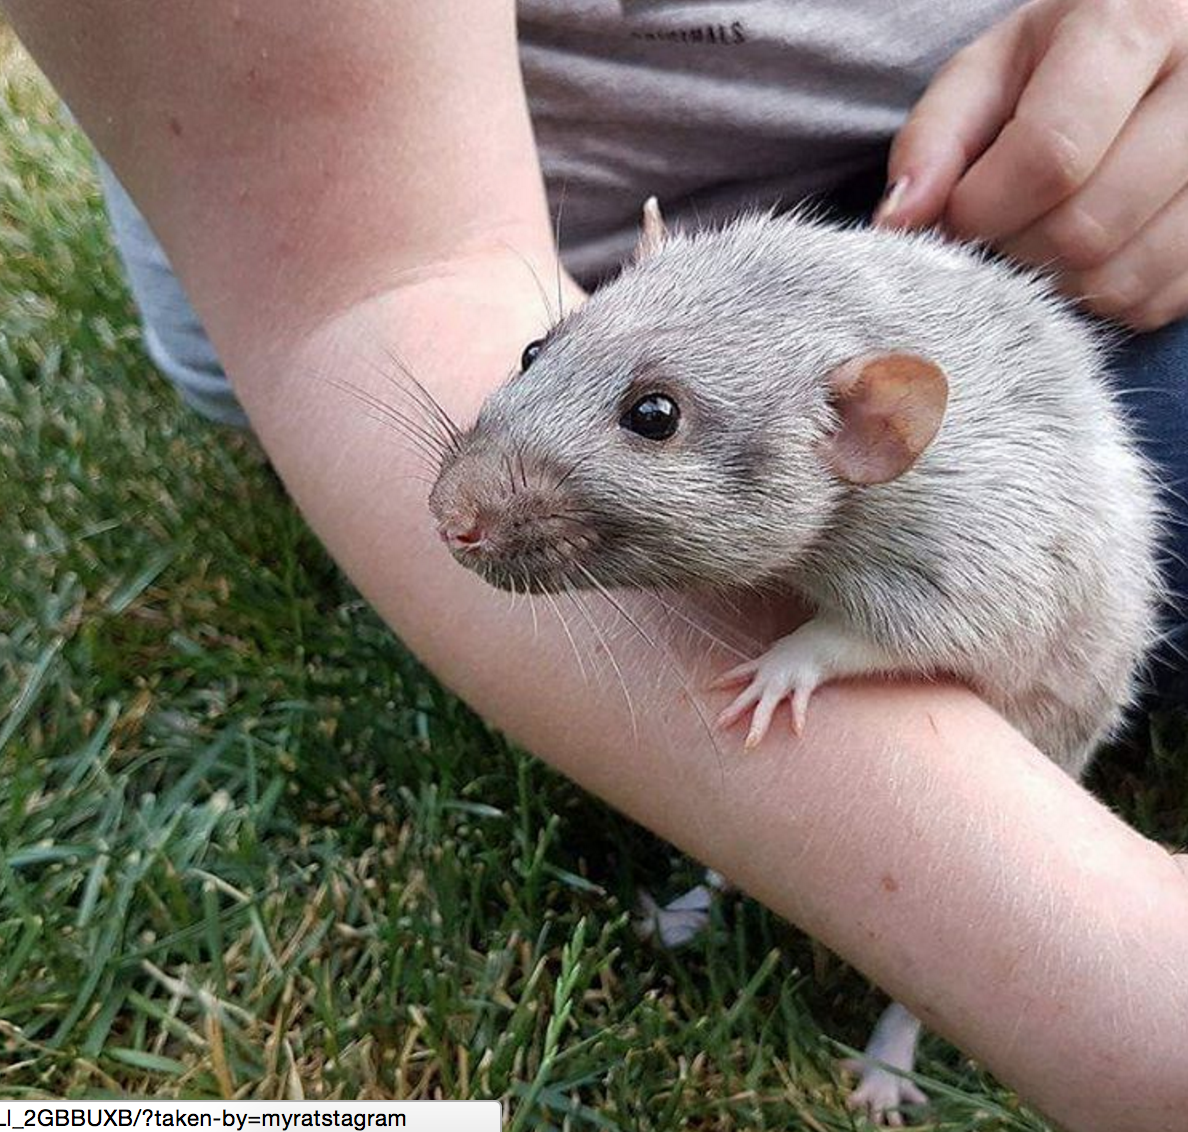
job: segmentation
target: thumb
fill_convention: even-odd
[[[1017,13],[954,56],[932,81],[895,138],[890,153],[886,192],[874,216],[874,223],[890,227],[915,228],[935,224],[943,214],[953,188],[1010,119],[1032,67],[1027,38],[1026,13]]]

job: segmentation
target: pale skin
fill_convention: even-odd
[[[621,689],[580,619],[569,620],[588,658],[585,679],[551,610],[516,606],[451,561],[429,521],[417,455],[326,379],[350,380],[390,399],[394,389],[377,370],[392,347],[461,422],[504,377],[547,318],[525,259],[545,281],[553,278],[552,240],[518,71],[511,3],[342,1],[329,22],[320,8],[276,0],[202,4],[20,0],[8,6],[17,28],[142,206],[175,262],[269,453],[312,525],[380,612],[447,684],[544,759],[723,874],[825,942],[1058,1121],[1077,1132],[1175,1132],[1188,1103],[1188,881],[1183,862],[1129,830],[967,691],[942,685],[847,683],[818,689],[799,739],[777,720],[761,748],[745,754],[735,731],[714,750],[700,720],[653,651],[619,627],[612,643],[637,707],[633,724]],[[686,637],[685,663],[702,686],[727,663]],[[727,706],[727,695],[704,693],[710,713]]]

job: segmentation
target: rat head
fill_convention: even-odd
[[[837,365],[808,325],[798,341],[774,322],[770,297],[779,290],[782,256],[764,257],[764,242],[787,237],[773,221],[740,223],[721,232],[668,238],[650,201],[636,262],[522,353],[520,373],[487,398],[474,425],[445,456],[429,499],[441,536],[459,561],[499,587],[548,591],[599,584],[635,587],[752,586],[789,572],[826,527],[841,500],[854,485],[887,482],[909,468],[939,427],[946,385],[939,369],[908,355],[865,356]]]

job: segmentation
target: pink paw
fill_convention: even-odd
[[[860,1074],[859,1082],[847,1101],[848,1108],[866,1115],[871,1122],[879,1126],[898,1128],[904,1126],[905,1120],[900,1110],[903,1105],[927,1105],[927,1096],[911,1081],[875,1064],[861,1060],[851,1060],[843,1063],[843,1067]]]
[[[756,747],[767,734],[776,710],[785,699],[790,699],[792,730],[798,736],[804,728],[809,700],[823,677],[820,665],[810,649],[806,649],[796,633],[779,641],[762,656],[735,667],[714,682],[712,687],[719,690],[731,688],[743,683],[747,685],[731,704],[718,716],[718,727],[728,728],[750,713],[751,723],[745,743],[747,750]]]

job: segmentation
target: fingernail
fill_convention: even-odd
[[[872,219],[875,224],[884,224],[891,220],[900,206],[911,183],[911,178],[905,175],[900,177],[888,185]]]

